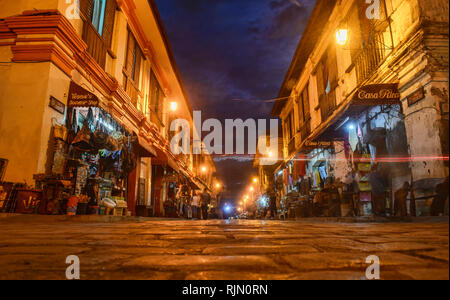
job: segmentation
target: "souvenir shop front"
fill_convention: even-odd
[[[409,161],[404,159],[408,154],[407,140],[399,94],[395,83],[387,85],[374,85],[361,88],[362,93],[357,92],[353,100],[344,112],[317,137],[315,141],[330,142],[334,145],[330,152],[324,152],[323,158],[316,161],[311,161],[308,170],[313,181],[313,187],[322,189],[333,185],[339,192],[339,196],[344,205],[345,209],[341,209],[341,214],[367,215],[393,215],[393,193],[403,185],[403,183],[411,179]],[[370,99],[359,97],[366,94],[375,95],[385,95],[378,98],[374,96]]]
[[[53,147],[48,164],[49,173],[35,175],[36,189],[43,192],[39,205],[39,214],[66,214],[70,215],[101,214],[128,215],[127,198],[129,174],[136,169],[136,157],[133,151],[133,136],[109,114],[100,107],[98,97],[72,82],[69,93],[66,124],[54,124],[50,143]]]

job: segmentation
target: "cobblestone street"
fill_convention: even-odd
[[[449,223],[346,224],[266,221],[187,221],[153,220],[142,222],[102,223],[63,221],[48,217],[48,222],[37,221],[30,217],[27,221],[4,218],[0,220],[0,279],[65,279],[66,256],[77,255],[81,263],[81,279],[190,279],[194,280],[225,279],[257,279],[365,279],[366,258],[371,255],[378,255],[381,261],[381,279],[449,279]]]

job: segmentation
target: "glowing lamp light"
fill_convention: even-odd
[[[250,192],[253,192],[254,191],[254,187],[251,187],[250,190]]]
[[[258,178],[255,177],[253,180],[254,183],[257,183],[258,182]]]
[[[170,105],[171,112],[172,110],[173,112],[177,110],[178,108],[178,103],[176,102],[171,102]]]
[[[349,130],[354,130],[355,128],[356,127],[352,124],[351,123],[348,127]]]
[[[204,165],[201,169],[202,172],[205,173],[207,172],[207,169]]]
[[[336,39],[338,44],[342,46],[346,44],[348,40],[348,30],[346,29],[338,29],[336,33]]]
[[[225,212],[227,213],[231,212],[231,206],[227,205],[224,207]]]
[[[273,153],[271,150],[268,154],[268,157],[271,158],[275,155]]]

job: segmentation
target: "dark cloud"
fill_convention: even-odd
[[[268,118],[273,104],[261,100],[277,98],[276,97],[308,18],[314,4],[314,0],[156,0],[170,40],[181,74],[194,109],[201,109],[205,119],[214,117],[222,120],[227,119]],[[231,189],[238,189],[237,183],[229,185]],[[227,174],[229,168],[222,170]],[[248,100],[246,101],[236,101],[235,99]]]

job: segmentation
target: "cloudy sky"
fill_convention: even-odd
[[[268,118],[273,104],[265,101],[276,97],[316,0],[156,0],[173,49],[178,66],[194,109],[201,110],[204,118],[231,119]],[[227,198],[235,198],[247,185],[251,176],[256,172],[252,168],[252,162],[230,157],[230,159],[217,161],[218,175],[222,176],[228,188]]]

